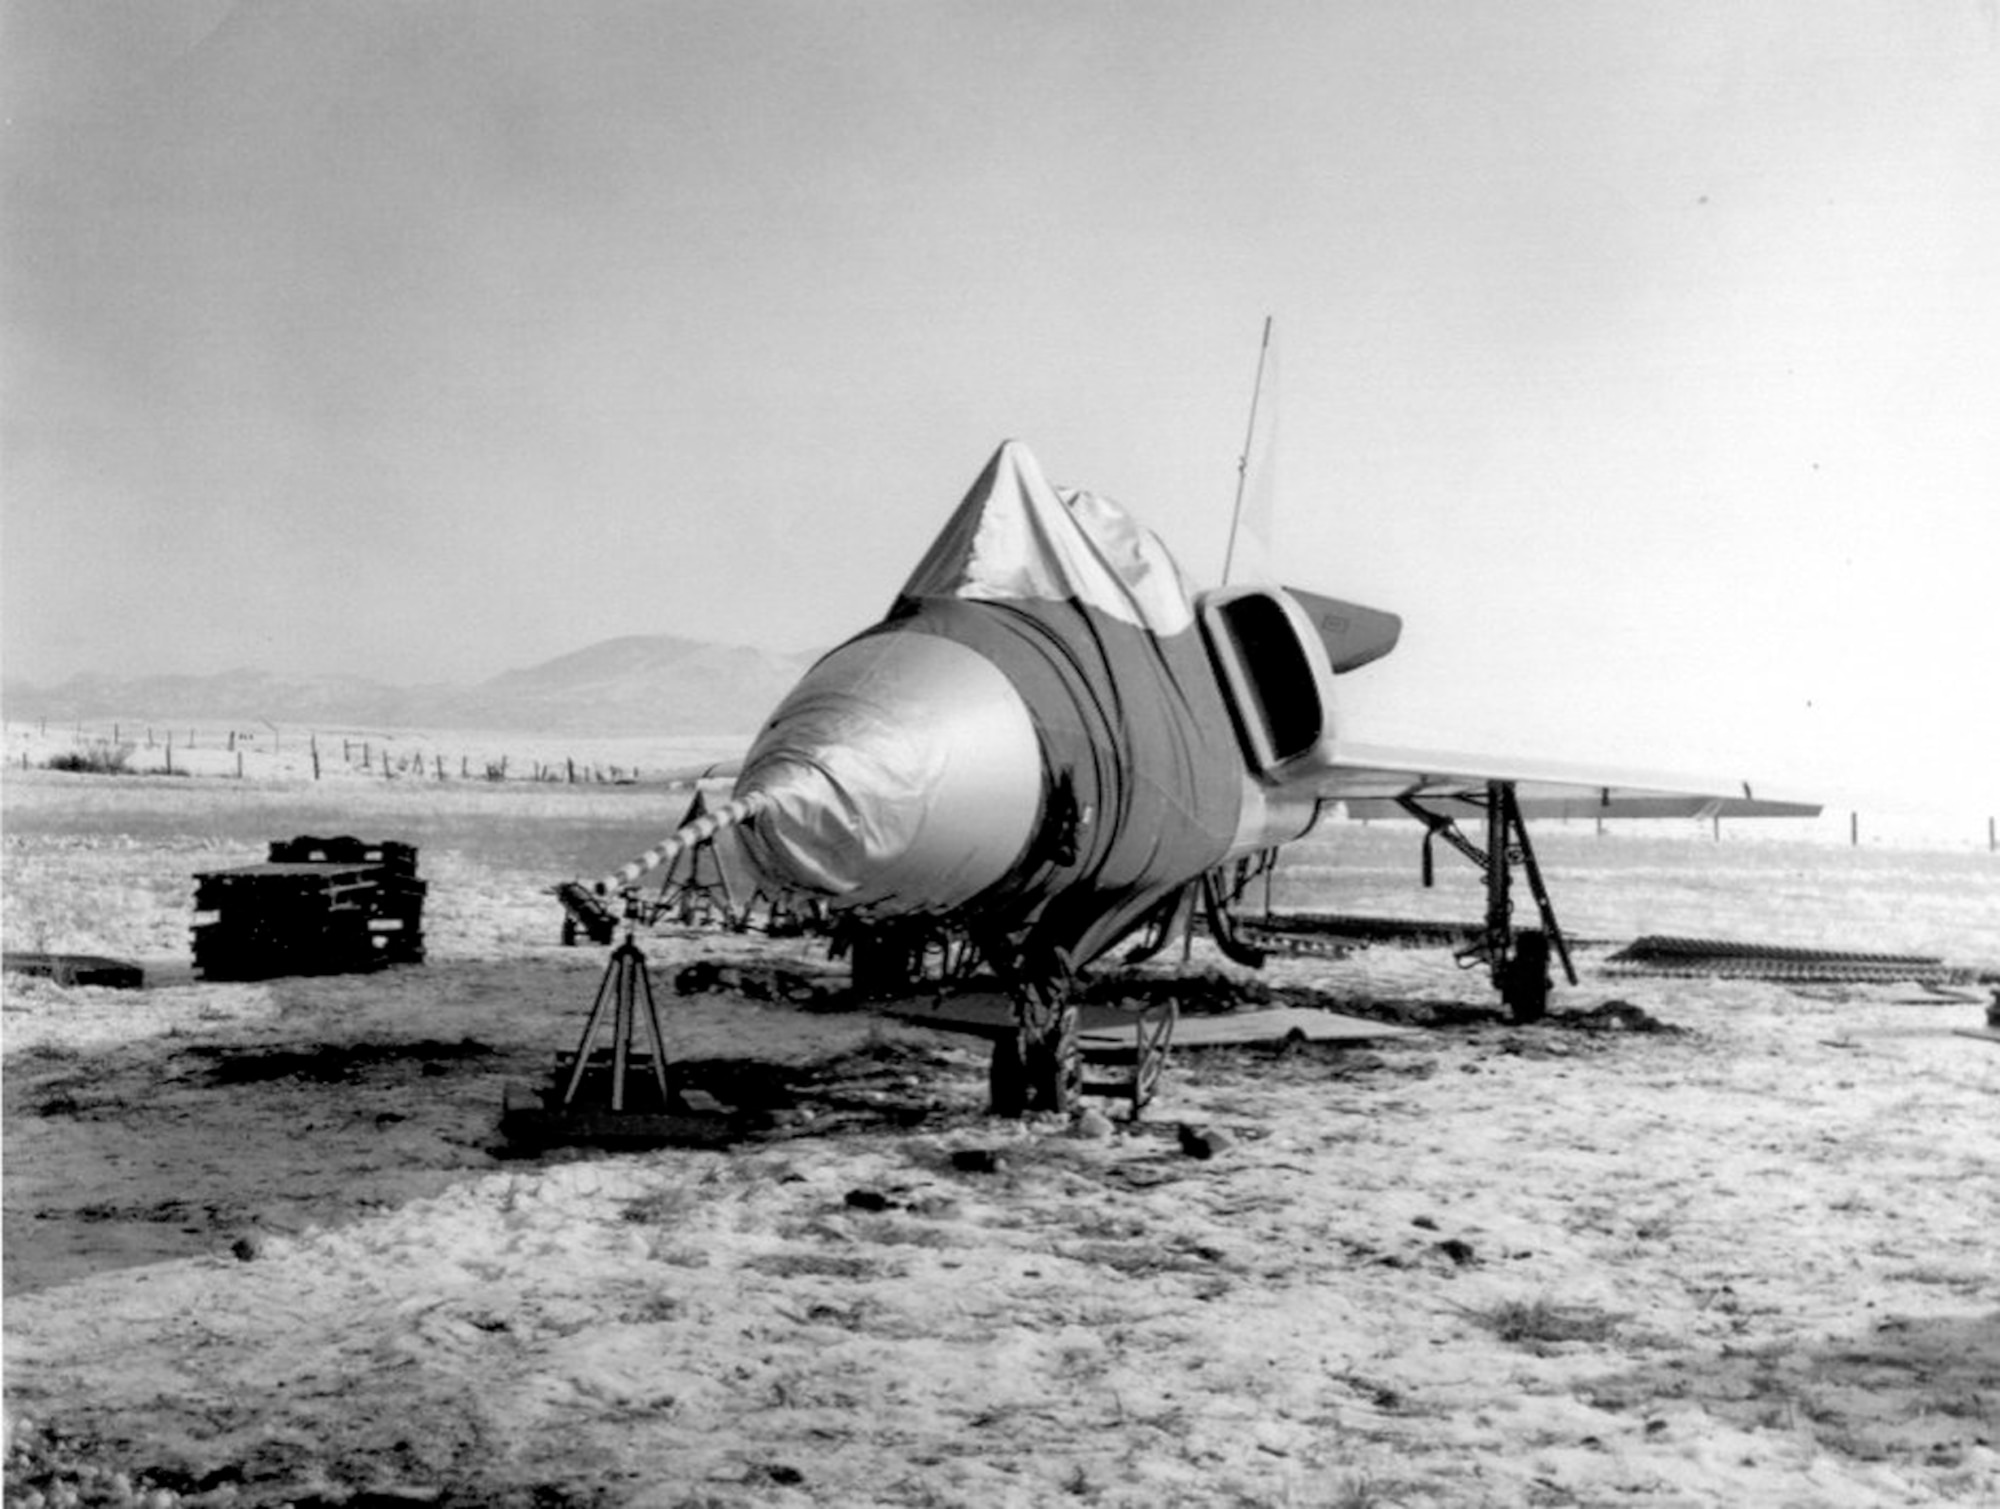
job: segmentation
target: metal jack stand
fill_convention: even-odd
[[[1423,880],[1428,887],[1433,881],[1432,841],[1440,837],[1479,866],[1486,878],[1486,914],[1481,938],[1458,956],[1463,964],[1486,962],[1497,990],[1516,1021],[1535,1021],[1545,1015],[1550,983],[1547,966],[1553,949],[1571,986],[1578,982],[1565,939],[1543,881],[1511,781],[1490,781],[1481,806],[1486,820],[1486,842],[1483,849],[1466,838],[1452,818],[1426,810],[1410,797],[1398,798],[1399,804],[1427,827],[1423,847]],[[1522,867],[1542,926],[1516,933],[1512,923],[1511,874],[1515,865]]]

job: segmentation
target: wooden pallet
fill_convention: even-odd
[[[395,842],[373,844],[350,838],[322,839],[308,836],[272,843],[268,862],[196,874],[194,960],[197,971],[210,980],[248,980],[294,975],[356,972],[423,960],[422,906],[428,885],[416,877],[416,848]]]

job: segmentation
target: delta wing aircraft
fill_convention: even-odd
[[[771,894],[808,899],[864,929],[949,925],[971,940],[1012,998],[1016,1028],[995,1047],[994,1109],[1072,1109],[1080,1085],[1076,973],[1127,936],[1202,899],[1223,946],[1233,946],[1225,905],[1245,870],[1309,831],[1333,803],[1393,804],[1440,836],[1480,862],[1487,874],[1486,962],[1517,1015],[1537,1014],[1548,989],[1549,936],[1568,967],[1522,819],[1552,802],[1603,815],[1812,815],[1816,806],[1762,801],[1746,786],[1371,746],[1346,739],[1335,709],[1336,679],[1390,653],[1402,629],[1397,616],[1297,589],[1250,585],[1195,593],[1158,537],[1105,497],[1051,486],[1021,443],[1003,443],[900,590],[884,619],[825,655],[780,703],[741,761],[729,798],[596,887],[631,897],[639,877],[705,844]],[[1523,868],[1544,927],[1513,930],[1509,878]],[[1453,817],[1471,813],[1484,821],[1484,847],[1460,834]]]

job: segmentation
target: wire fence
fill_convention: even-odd
[[[662,782],[708,765],[742,741],[718,738],[578,741],[582,749],[562,749],[549,739],[472,736],[463,742],[417,734],[126,722],[58,724],[42,720],[8,724],[9,765],[21,769],[41,768],[83,774],[160,776],[257,781],[373,781],[527,783],[581,786],[610,786]]]
[[[596,787],[667,784],[741,751],[746,739],[726,735],[578,740],[566,750],[557,736],[475,735],[448,749],[451,738],[419,733],[112,721],[107,723],[9,722],[9,764],[22,769],[44,768],[89,773],[274,781],[485,782]],[[1717,842],[1807,838],[1826,845],[1977,848],[2000,856],[2000,796],[1989,805],[1905,809],[1832,805],[1817,819],[1726,818],[1656,820],[1592,819],[1596,833],[1669,832]],[[1574,829],[1585,819],[1543,819],[1536,828]]]

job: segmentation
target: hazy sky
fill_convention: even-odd
[[[1277,320],[1275,541],[1287,578],[1402,612],[1404,647],[1350,685],[1368,730],[1451,744],[1766,772],[1991,785],[2000,737],[2000,29],[1991,0],[1662,3],[605,3],[0,0],[0,108],[4,108],[4,669],[44,682],[78,671],[347,670],[396,681],[481,677],[622,633],[664,632],[793,648],[829,644],[874,617],[1001,438],[1025,439],[1053,479],[1115,495],[1159,529],[1198,579],[1218,572],[1263,316]]]

